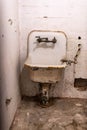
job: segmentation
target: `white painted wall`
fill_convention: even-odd
[[[87,91],[82,91],[84,92],[77,91],[74,87],[74,78],[87,78],[87,0],[36,0],[38,1],[30,0],[19,0],[19,12],[20,32],[20,55],[21,69],[27,56],[27,37],[29,33],[33,30],[47,30],[60,31],[64,31],[66,34],[68,38],[68,43],[67,58],[71,60],[73,60],[78,48],[78,43],[82,44],[82,47],[80,56],[78,58],[78,63],[76,66],[72,64],[72,65],[67,67],[65,71],[65,73],[63,81],[56,84],[55,88],[52,94],[53,96],[70,97],[74,97],[87,98]],[[29,80],[28,70],[26,68],[23,70],[22,77],[22,91],[23,95],[26,95],[31,96],[36,94],[38,90],[38,87],[34,87],[37,85]],[[78,36],[81,36],[81,40],[78,40]],[[75,68],[75,73],[73,72],[74,70]]]
[[[2,127],[0,130],[9,130],[9,128],[13,120],[14,115],[16,111],[18,105],[20,101],[19,86],[19,38],[18,21],[18,5],[17,0],[1,0],[0,3],[0,12],[1,10],[0,19],[0,110],[0,118],[2,115],[2,122],[0,122],[0,125],[2,125]],[[6,104],[6,99],[11,99],[11,101],[7,106]]]

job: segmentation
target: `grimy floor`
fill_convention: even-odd
[[[19,108],[18,109],[16,113],[15,118],[12,125],[11,130],[87,130],[87,100],[79,99],[56,99],[54,100],[54,104],[52,106],[45,108],[41,108],[35,101],[35,100],[27,98],[24,98],[21,103]]]

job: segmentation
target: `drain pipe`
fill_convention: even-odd
[[[49,101],[49,89],[51,85],[50,83],[40,83],[39,88],[39,104],[41,107],[45,107],[49,106],[50,102]]]

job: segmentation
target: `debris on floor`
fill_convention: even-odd
[[[25,98],[24,98],[21,103],[21,104],[16,113],[15,118],[12,125],[11,130],[87,130],[87,100],[81,99],[54,99],[54,104],[51,106],[46,108],[42,108],[39,106],[37,104],[33,99]]]

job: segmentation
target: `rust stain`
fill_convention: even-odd
[[[24,65],[30,68],[36,68],[41,69],[39,68],[44,69],[63,69],[67,66],[66,65],[62,66],[63,65],[55,66],[45,66],[47,67],[43,66],[36,66],[30,65],[26,63]]]

